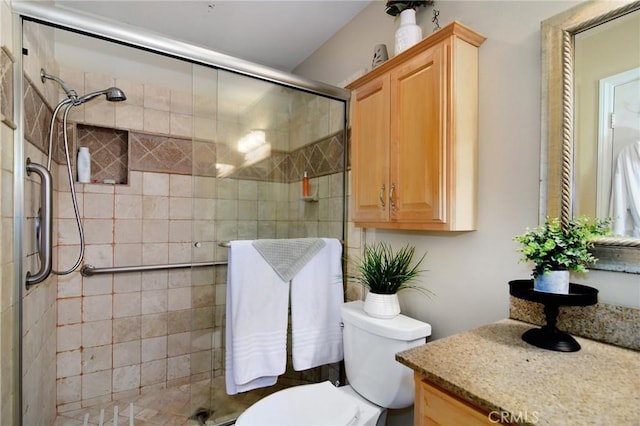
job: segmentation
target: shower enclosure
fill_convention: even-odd
[[[20,379],[21,409],[22,424],[49,424],[88,420],[89,425],[109,421],[116,411],[124,425],[130,415],[149,424],[228,424],[248,405],[272,391],[298,383],[339,379],[338,365],[297,372],[288,370],[276,386],[230,397],[224,391],[224,326],[227,241],[237,239],[325,237],[345,240],[345,150],[346,92],[137,30],[119,28],[50,7],[17,3],[15,21],[21,29],[22,58],[17,61],[14,88],[21,93],[17,110],[15,164],[46,164],[51,153],[52,195],[52,270],[63,271],[73,265],[81,252],[81,267],[67,274],[46,276],[41,283],[25,287],[25,274],[39,269],[44,258],[39,237],[42,182],[38,176],[15,170],[15,198],[25,200],[16,209],[14,240],[21,258],[15,273],[22,296]],[[87,147],[91,153],[91,183],[68,185],[67,174],[75,178],[78,147]],[[123,102],[108,102],[112,87],[127,95]],[[311,194],[303,197],[301,181],[305,171],[310,178]],[[63,109],[67,122],[53,115],[57,105],[74,105]],[[48,145],[49,129],[53,129],[52,147]],[[76,226],[75,209],[83,226]],[[65,155],[65,132],[70,156]],[[71,202],[75,191],[78,208]]]

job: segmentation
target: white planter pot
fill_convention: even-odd
[[[378,294],[369,292],[365,298],[364,311],[370,316],[382,319],[389,319],[394,318],[400,314],[400,308],[397,294]]]
[[[569,284],[570,274],[568,270],[560,270],[558,271],[551,271],[537,276],[534,280],[534,290],[536,291],[559,294],[569,294]]]
[[[410,8],[402,11],[400,14],[401,23],[395,34],[395,54],[398,54],[422,40],[422,30],[416,23],[415,15],[416,11]]]

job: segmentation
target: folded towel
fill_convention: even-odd
[[[291,282],[292,355],[294,369],[299,371],[330,363],[337,362],[343,359],[343,346],[340,308],[344,301],[342,274],[342,246],[339,240],[333,239],[324,239],[325,245],[293,278]]]
[[[226,301],[226,336],[225,369],[226,390],[229,395],[275,384],[278,376],[284,373],[286,364],[286,350],[288,314],[289,283],[280,279],[273,269],[255,249],[250,241],[232,241],[229,247]]]
[[[300,238],[298,239],[265,239],[255,240],[252,244],[272,267],[279,276],[285,281],[290,281],[308,261],[314,257],[324,246],[325,242],[319,238]]]

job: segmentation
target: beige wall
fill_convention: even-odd
[[[531,266],[517,262],[519,257],[512,237],[537,224],[539,204],[540,152],[540,21],[577,4],[572,2],[522,1],[505,2],[483,1],[437,2],[441,26],[453,20],[458,20],[485,35],[488,40],[480,47],[479,82],[479,210],[477,231],[464,233],[401,232],[368,230],[363,233],[350,226],[349,244],[351,250],[358,249],[361,237],[369,241],[387,240],[397,247],[409,243],[415,245],[418,252],[427,251],[423,284],[437,294],[431,301],[411,292],[400,293],[402,312],[433,324],[433,338],[439,338],[504,318],[508,315],[508,280],[528,278]],[[383,2],[374,2],[298,67],[295,72],[303,76],[330,83],[337,84],[363,68],[370,67],[374,44],[385,43],[392,54],[395,25],[394,19],[385,14]],[[592,271],[587,279],[574,276],[573,280],[600,288],[601,301],[633,307],[640,307],[640,287],[637,283],[637,275]],[[426,36],[432,29],[430,8],[417,13],[417,21]]]

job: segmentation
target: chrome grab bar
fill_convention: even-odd
[[[80,270],[81,276],[88,277],[99,274],[112,273],[138,272],[145,271],[164,270],[197,267],[202,267],[227,265],[227,261],[212,261],[208,262],[183,263],[131,266],[103,267],[99,268],[89,264],[85,264]]]
[[[34,274],[27,272],[26,277],[26,283],[27,287],[37,284],[45,280],[50,274],[52,270],[52,218],[53,198],[52,200],[53,189],[52,176],[47,168],[39,164],[31,162],[30,158],[27,158],[26,169],[28,176],[32,172],[38,174],[41,180],[41,205],[38,214],[39,224],[36,229],[38,244],[38,249],[40,260],[40,270]]]

